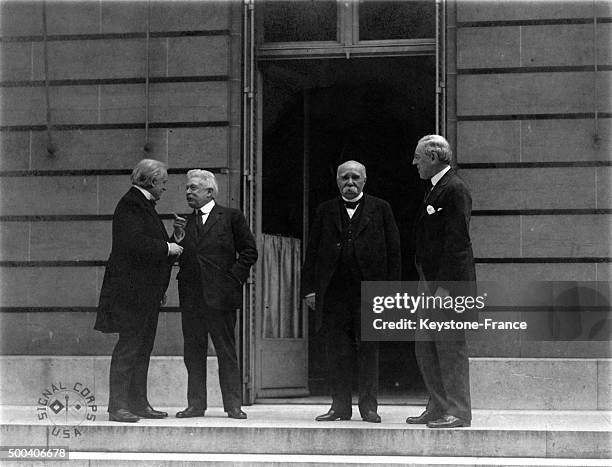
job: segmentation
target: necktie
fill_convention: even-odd
[[[431,193],[434,187],[434,185],[429,180],[428,184],[427,188],[426,188],[423,200],[423,202],[424,204]]]
[[[196,227],[198,235],[202,233],[204,225],[202,219],[202,212],[198,209],[194,209],[194,213],[196,222]]]
[[[356,209],[359,204],[359,202],[345,201],[344,200],[344,204],[345,208],[350,209]]]

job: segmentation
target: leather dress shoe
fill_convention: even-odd
[[[420,415],[416,417],[407,417],[406,422],[408,424],[426,424],[431,421],[439,419],[440,415],[426,410]]]
[[[109,412],[109,421],[132,423],[139,421],[140,419],[138,416],[126,409],[119,409],[115,411]]]
[[[436,420],[431,421],[426,424],[430,428],[445,428],[468,427],[472,424],[469,421],[447,414]]]
[[[176,418],[187,418],[200,417],[204,416],[205,410],[206,409],[201,409],[194,407],[189,406],[185,409],[176,413]]]
[[[247,419],[247,414],[239,408],[233,408],[227,411],[227,413],[229,418],[238,419]]]
[[[158,411],[154,409],[150,405],[140,410],[131,410],[131,412],[139,417],[143,418],[152,419],[159,419],[167,417],[168,415],[167,413],[162,411]]]
[[[351,419],[351,415],[341,414],[332,409],[330,409],[327,413],[316,417],[315,420],[318,421],[328,421],[345,420],[349,420]]]
[[[363,415],[362,416],[362,420],[367,422],[374,423],[381,423],[381,418],[377,413],[376,411],[370,410]]]

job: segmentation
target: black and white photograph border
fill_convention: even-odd
[[[437,229],[449,210],[443,197],[428,202],[430,183],[421,174],[419,141],[427,134],[443,135],[452,151],[451,169],[468,188],[472,203],[467,215],[476,279],[513,287],[520,283],[594,284],[608,300],[598,311],[609,314],[612,247],[612,0],[0,0],[0,460],[3,465],[170,466],[199,464],[228,466],[455,465],[604,466],[612,461],[612,347],[609,339],[588,339],[578,323],[554,328],[557,339],[529,340],[508,332],[496,340],[467,340],[472,425],[438,429],[405,421],[421,416],[429,399],[412,338],[378,342],[378,423],[366,423],[358,411],[356,369],[351,420],[343,414],[328,422],[316,421],[332,404],[328,370],[330,320],[307,306],[300,277],[321,204],[340,196],[340,164],[353,159],[364,165],[365,195],[384,200],[392,211],[401,246],[401,278],[384,279],[421,282],[427,273],[415,256],[424,244],[414,236],[420,217]],[[170,416],[127,423],[108,420],[109,375],[117,334],[94,331],[103,281],[116,236],[114,209],[132,185],[131,172],[141,159],[156,159],[167,166],[167,184],[154,208],[172,242],[177,216],[188,220],[193,211],[186,199],[186,173],[197,167],[213,173],[219,186],[215,203],[241,212],[254,236],[259,256],[242,285],[242,306],[237,308],[235,336],[245,419],[229,418],[223,406],[217,354],[211,339],[205,364],[207,407],[202,417],[175,418],[188,405],[178,261],[174,263],[160,312],[148,372],[148,401]],[[529,309],[511,299],[496,311],[509,321]],[[425,245],[440,248],[434,235]],[[589,300],[578,292],[575,304]],[[607,323],[598,332],[611,333]]]

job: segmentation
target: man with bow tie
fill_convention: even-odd
[[[137,164],[131,175],[132,186],[117,204],[112,221],[112,248],[106,268],[101,291],[95,329],[105,333],[119,333],[119,339],[113,351],[110,368],[110,375],[108,412],[110,421],[135,422],[142,418],[165,418],[167,413],[152,409],[147,398],[147,379],[150,356],[152,351],[157,327],[159,310],[169,283],[171,266],[184,249],[170,240],[163,224],[155,209],[155,204],[166,189],[168,178],[166,164],[155,160],[145,158]]]
[[[338,166],[336,180],[341,196],[325,202],[318,207],[310,233],[302,275],[302,292],[309,307],[316,309],[317,323],[323,325],[326,338],[332,405],[327,413],[316,417],[317,421],[349,420],[352,415],[351,388],[354,362],[357,362],[359,397],[358,404],[361,417],[366,422],[380,423],[381,419],[377,412],[378,370],[378,343],[361,341],[360,306],[361,281],[400,281],[401,258],[399,234],[390,205],[385,201],[362,192],[366,181],[366,168],[361,163],[350,160]]]
[[[251,266],[256,262],[258,255],[254,238],[241,211],[221,206],[215,200],[219,189],[214,174],[206,170],[194,169],[187,172],[186,197],[187,203],[195,211],[186,218],[175,216],[173,238],[185,249],[179,261],[180,270],[177,276],[184,342],[184,360],[188,373],[187,408],[175,414],[178,418],[203,417],[207,406],[206,389],[208,334],[212,339],[217,355],[219,367],[219,377],[224,409],[230,418],[246,419],[247,415],[241,409],[241,379],[235,344],[236,310],[242,306],[242,285],[248,277]]]
[[[469,230],[472,200],[468,187],[451,167],[452,151],[446,139],[438,135],[429,135],[420,139],[414,154],[413,163],[417,168],[421,179],[431,181],[415,223],[415,264],[420,277],[419,290],[427,295],[444,297],[449,296],[476,296],[476,276]],[[415,346],[416,357],[429,397],[426,409],[419,417],[407,417],[407,424],[425,424],[431,428],[450,428],[471,426],[469,367],[465,338],[462,331],[452,335],[432,336],[417,330]],[[419,317],[428,318],[429,310],[419,310]]]

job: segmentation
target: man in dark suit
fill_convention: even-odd
[[[168,414],[153,409],[147,400],[147,374],[157,326],[159,310],[169,282],[171,266],[183,248],[170,242],[164,226],[155,209],[155,204],[165,190],[168,177],[165,163],[150,159],[144,159],[137,164],[131,175],[132,188],[120,199],[114,212],[112,224],[112,248],[106,268],[101,292],[95,329],[107,333],[119,333],[119,339],[113,351],[110,369],[109,420],[123,422],[136,422],[141,418],[163,418]]]
[[[248,277],[251,266],[256,262],[258,255],[254,238],[242,213],[238,210],[224,207],[214,201],[219,188],[213,173],[195,168],[187,173],[186,195],[187,203],[195,211],[186,218],[176,217],[174,225],[174,237],[185,250],[179,262],[178,283],[184,341],[184,360],[188,373],[188,407],[175,415],[179,418],[202,417],[207,407],[206,389],[208,333],[211,337],[218,357],[220,383],[224,408],[230,418],[246,419],[247,415],[241,409],[241,380],[235,344],[236,310],[242,306],[242,285]]]
[[[339,166],[337,172],[337,183],[341,196],[323,203],[318,208],[310,233],[302,276],[302,290],[308,306],[323,314],[322,320],[325,331],[332,401],[332,406],[326,414],[316,417],[317,421],[349,420],[352,415],[351,387],[354,357],[357,353],[359,384],[359,410],[364,422],[380,423],[381,419],[377,412],[378,368],[378,343],[360,341],[360,281],[388,281],[400,279],[400,253],[399,234],[390,206],[386,201],[363,193],[366,177],[365,167],[357,161],[348,161]]]
[[[451,167],[452,151],[446,139],[438,135],[428,135],[419,140],[412,163],[417,167],[420,177],[431,182],[415,224],[415,262],[420,278],[419,288],[426,294],[442,297],[462,295],[467,297],[476,293],[476,276],[469,230],[472,203],[470,193],[466,185]],[[422,332],[417,330],[415,346],[416,358],[429,394],[429,400],[425,411],[419,417],[408,417],[406,422],[410,424],[426,424],[431,428],[448,428],[471,426],[471,416],[469,366],[464,333],[459,331],[450,336],[429,336],[426,331]],[[419,316],[426,316],[429,310],[419,310]]]

